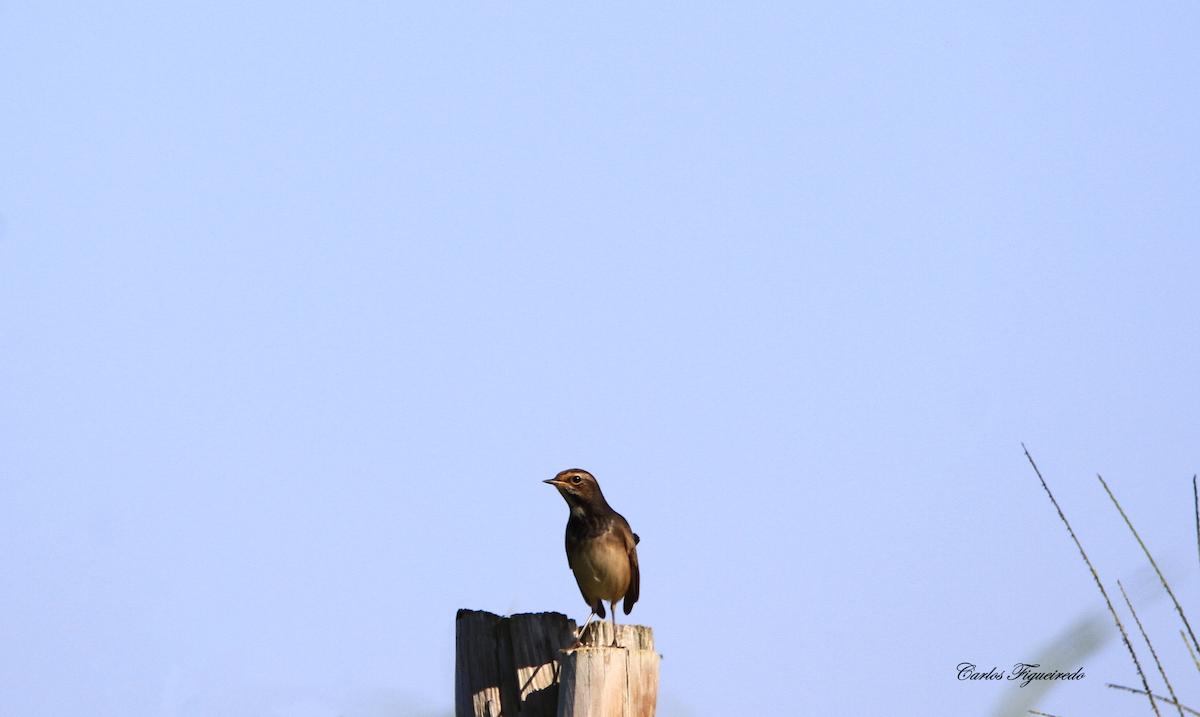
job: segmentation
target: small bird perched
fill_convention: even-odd
[[[570,507],[570,516],[566,528],[565,540],[568,562],[583,596],[592,611],[580,632],[580,637],[594,616],[605,617],[604,599],[611,603],[614,637],[612,647],[617,647],[615,623],[617,601],[624,597],[623,611],[628,616],[639,597],[640,578],[636,546],[640,541],[625,519],[608,505],[595,478],[589,472],[579,469],[569,469],[561,472],[553,479],[542,481],[556,487]],[[577,637],[575,647],[582,645]]]

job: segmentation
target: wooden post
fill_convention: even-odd
[[[520,614],[505,618],[483,611],[459,610],[456,621],[456,662],[455,691],[456,717],[654,717],[659,657],[654,651],[651,628],[618,624],[618,648],[607,647],[612,641],[612,623],[593,622],[583,636],[584,648],[563,650],[574,642],[575,622],[558,613]]]
[[[559,652],[561,668],[559,701],[557,717],[655,717],[660,656],[653,650],[653,633],[650,627],[623,624],[617,626],[619,648],[612,648],[612,624],[606,621],[590,624],[582,639],[586,647]]]
[[[483,611],[459,610],[456,621],[455,717],[555,717],[557,711],[559,666],[555,659],[560,649],[570,646],[574,642],[575,622],[558,613],[520,614],[505,618]]]

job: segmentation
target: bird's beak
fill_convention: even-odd
[[[556,477],[551,479],[545,480],[542,482],[549,484],[557,486],[565,482],[561,481]]]

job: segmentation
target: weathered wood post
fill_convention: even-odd
[[[560,613],[519,614],[506,618],[484,611],[459,610],[456,619],[456,656],[455,693],[456,717],[555,717],[557,708],[559,666],[556,657],[560,649],[572,645],[576,624]]]
[[[654,651],[652,629],[646,626],[617,624],[618,643],[622,648],[611,648],[613,634],[611,622],[595,622],[589,625],[582,639],[586,647],[558,653],[561,666],[557,717],[651,717],[655,716],[660,656]]]
[[[612,623],[594,622],[582,637],[585,647],[565,651],[574,641],[575,622],[558,613],[520,614],[505,618],[483,611],[459,610],[456,621],[456,659],[455,692],[456,717],[654,717],[660,656],[654,653],[652,631],[645,626],[617,625],[620,648],[607,647],[612,641]]]

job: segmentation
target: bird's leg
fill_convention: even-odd
[[[577,631],[575,641],[573,645],[568,649],[576,649],[580,647],[585,647],[581,640],[582,637],[586,628],[596,614],[594,608],[585,622],[582,628]]]
[[[612,613],[612,617],[613,641],[611,645],[613,648],[622,647],[617,643],[616,616],[617,613],[616,608],[616,600],[610,602]]]

